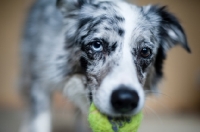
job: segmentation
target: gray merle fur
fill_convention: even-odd
[[[51,97],[55,91],[62,91],[64,95],[68,97],[82,112],[87,114],[90,103],[93,102],[100,111],[110,117],[132,116],[138,113],[143,108],[145,97],[145,90],[154,91],[159,81],[163,76],[163,65],[168,50],[178,44],[190,52],[185,33],[177,18],[164,7],[156,5],[138,6],[126,2],[122,0],[36,0],[29,12],[24,30],[22,42],[21,86],[30,108],[26,123],[21,131],[26,132],[51,132],[51,126],[50,114],[51,104]],[[139,98],[138,105],[133,110],[128,113],[120,113],[115,111],[111,104],[110,99],[113,91],[117,89],[122,85],[128,89],[135,91]],[[143,57],[141,53],[143,48],[149,48],[151,54],[147,57]],[[79,131],[84,131],[81,127]],[[95,43],[101,44],[96,46]]]

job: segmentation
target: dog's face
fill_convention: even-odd
[[[179,43],[187,50],[189,50],[184,32],[182,28],[175,17],[166,11],[164,7],[152,6],[151,5],[142,7],[132,5],[120,0],[60,0],[56,3],[61,10],[65,18],[66,30],[66,45],[67,49],[75,49],[79,52],[70,56],[76,58],[74,63],[78,65],[87,79],[87,87],[94,103],[100,111],[110,116],[132,115],[141,110],[144,104],[145,96],[145,90],[151,90],[156,87],[157,82],[162,76],[162,64],[168,49]]]

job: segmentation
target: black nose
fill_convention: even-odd
[[[132,90],[129,89],[123,86],[118,89],[114,91],[113,92],[111,96],[111,103],[115,111],[116,111],[120,113],[126,113],[130,112],[138,106],[139,98],[139,97],[136,91]]]

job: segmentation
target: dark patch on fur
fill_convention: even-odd
[[[91,29],[103,22],[105,20],[109,21],[110,19],[107,17],[103,15],[98,18],[95,18],[98,20],[92,24],[93,25],[88,27]]]
[[[98,4],[91,4],[92,6],[98,9],[99,7],[100,9],[100,5]]]
[[[119,36],[123,37],[121,36],[123,36],[125,31],[123,29],[119,29],[118,32]]]
[[[125,20],[126,19],[120,16],[117,16],[116,14],[115,19],[116,19],[121,22],[124,22]]]
[[[93,20],[93,18],[89,17],[87,18],[81,19],[79,25],[79,29],[83,27],[84,25]]]
[[[143,72],[145,72],[145,71],[151,62],[151,59],[141,59],[140,61],[140,65]]]
[[[86,71],[88,64],[88,60],[87,62],[86,58],[82,57],[80,59],[80,64],[83,70]]]
[[[104,27],[105,30],[109,31],[113,30],[112,29],[108,27]]]
[[[156,74],[158,77],[162,77],[163,75],[162,68],[163,70],[163,63],[166,58],[165,52],[163,48],[161,47],[163,46],[159,46],[156,57],[154,65],[155,67]]]
[[[108,10],[108,9],[111,5],[111,3],[107,1],[102,1],[104,2],[100,2],[97,4],[93,4],[94,7],[99,9],[99,8],[104,10]]]
[[[80,7],[79,8],[83,6],[83,5],[87,3],[91,3],[91,0],[76,0],[78,1],[76,6]]]
[[[83,40],[88,36],[89,32],[85,35],[81,36],[79,41],[82,41]]]
[[[117,44],[117,42],[116,42],[112,44],[113,45],[109,47],[108,50],[108,55],[109,55],[116,50]]]
[[[110,45],[109,47],[109,43],[106,41],[102,39],[104,50],[105,53],[109,55],[115,51],[117,47],[117,42],[112,43],[111,47]]]
[[[89,96],[90,103],[92,103],[93,99],[92,91],[90,91],[88,96]]]
[[[103,6],[105,7],[102,7],[103,10],[107,10],[107,7]]]

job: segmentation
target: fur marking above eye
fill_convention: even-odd
[[[141,49],[140,54],[143,58],[147,58],[147,57],[151,56],[152,52],[151,54],[151,49],[149,48],[145,47]]]
[[[119,21],[122,22],[126,21],[124,20],[126,19],[120,16],[118,16],[116,14],[115,18]]]
[[[92,21],[93,18],[92,17],[88,17],[83,19],[82,19],[79,24],[79,30],[81,28],[89,22]]]

